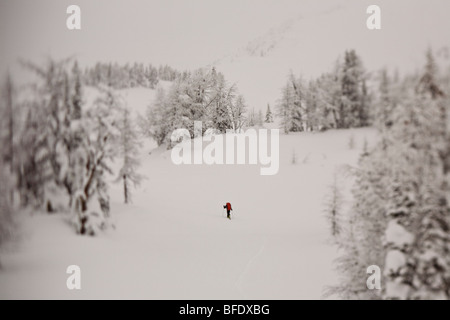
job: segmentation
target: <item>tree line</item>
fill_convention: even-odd
[[[371,121],[370,111],[371,107],[371,99],[367,87],[368,74],[365,69],[361,59],[353,49],[345,52],[343,61],[337,60],[333,69],[317,78],[306,82],[301,76],[297,77],[291,72],[285,85],[282,89],[281,97],[278,101],[276,114],[280,120],[281,126],[285,133],[294,132],[324,130],[334,128],[339,128],[361,127],[369,125]]]
[[[157,67],[151,64],[137,63],[120,65],[116,63],[107,63],[97,62],[94,66],[85,68],[82,73],[83,83],[90,86],[105,85],[115,89],[120,89],[138,87],[142,87],[154,89],[160,80],[165,81],[173,81],[182,74],[182,73],[167,65],[161,65]]]
[[[159,146],[166,143],[169,149],[172,145],[171,134],[175,129],[182,128],[188,129],[192,139],[199,133],[194,132],[194,121],[203,121],[202,136],[208,129],[218,133],[224,133],[228,130],[238,131],[242,129],[246,122],[246,106],[244,98],[238,91],[236,85],[228,83],[222,73],[217,72],[215,68],[207,69],[203,68],[190,72],[184,73],[178,77],[168,89],[158,88],[155,101],[148,107],[144,115],[139,120],[140,128],[145,135],[154,139]]]

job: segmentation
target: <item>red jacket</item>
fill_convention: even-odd
[[[230,203],[226,203],[226,207],[228,211],[232,210],[231,205]]]

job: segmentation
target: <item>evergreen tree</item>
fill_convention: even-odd
[[[340,103],[342,95],[340,81],[340,69],[341,67],[339,61],[337,61],[333,72],[323,74],[316,80],[316,84],[309,90],[311,103],[309,104],[315,104],[315,114],[316,118],[315,120],[320,130],[325,130],[329,128],[334,128],[338,127],[338,107]]]
[[[40,152],[36,155],[32,155],[27,159],[22,160],[23,169],[29,167],[32,177],[27,177],[22,174],[22,182],[33,181],[37,185],[28,185],[24,191],[32,191],[37,205],[44,206],[51,210],[53,205],[48,202],[52,193],[61,189],[67,189],[70,198],[72,191],[71,181],[69,177],[71,169],[69,162],[71,143],[71,128],[70,115],[73,110],[70,99],[71,86],[67,70],[68,60],[55,61],[50,59],[44,67],[30,63],[26,63],[27,67],[39,76],[40,80],[35,92],[34,110],[28,110],[28,119],[34,126],[33,128],[37,137],[35,142],[29,140],[28,131],[23,134],[31,145],[27,145],[28,149]],[[46,177],[51,176],[47,181],[41,181],[43,171]],[[30,199],[29,193],[24,199],[27,204]],[[34,168],[38,164],[43,168]],[[47,167],[51,170],[51,174],[47,172]],[[36,117],[31,114],[36,113]]]
[[[282,96],[278,103],[277,108],[277,115],[281,121],[281,125],[283,129],[286,134],[292,130],[293,126],[292,111],[294,103],[294,96],[292,87],[287,83],[282,90]]]
[[[261,127],[263,126],[264,120],[262,110],[259,110],[258,113],[257,117],[257,121],[256,121],[258,126]]]
[[[14,101],[15,91],[11,76],[8,72],[4,85],[1,87],[0,95],[1,99],[0,106],[0,123],[1,127],[0,132],[0,143],[3,145],[0,157],[3,161],[2,162],[8,169],[12,179],[15,175],[15,171],[17,168],[15,157],[16,148],[17,132],[16,124],[19,113],[18,104]],[[9,195],[11,203],[13,203],[14,197],[14,189],[10,187],[8,197]]]
[[[3,158],[9,167],[11,173],[14,169],[14,121],[13,98],[13,85],[11,77],[8,72],[5,85],[3,92],[4,98],[4,109],[2,113],[2,118],[7,119],[5,127],[7,132],[6,137],[3,139],[2,144],[5,147],[1,149],[4,151]]]
[[[371,124],[370,111],[370,106],[372,105],[371,101],[371,97],[368,91],[368,90],[365,79],[362,80],[361,89],[361,99],[359,111],[358,115],[359,119],[359,126],[368,126]]]
[[[330,224],[331,234],[334,238],[339,236],[341,232],[341,211],[342,207],[343,197],[339,188],[338,177],[338,173],[334,173],[333,182],[330,188],[329,193],[326,200],[326,213]]]
[[[297,79],[291,72],[289,83],[290,86],[292,86],[293,99],[292,104],[290,109],[291,125],[290,131],[295,132],[304,131],[304,125],[306,114],[306,109],[304,105],[305,96],[304,87],[301,78]]]
[[[437,68],[433,54],[433,53],[430,47],[426,53],[426,61],[425,70],[422,76],[416,89],[418,93],[422,94],[426,93],[430,94],[432,99],[436,99],[443,96],[443,92],[437,83]]]
[[[267,108],[265,118],[265,123],[272,123],[273,121],[273,116],[271,111],[270,106],[271,105],[267,104]]]
[[[22,207],[31,206],[42,206],[45,194],[45,186],[50,183],[53,179],[52,171],[50,166],[49,159],[50,155],[47,148],[47,131],[42,126],[47,119],[46,115],[40,104],[35,101],[27,105],[26,116],[23,129],[20,134],[20,138],[17,148],[20,152],[17,158],[17,187],[20,198],[20,203]]]
[[[0,142],[2,146],[0,157],[0,243],[0,247],[8,240],[12,237],[13,227],[14,188],[16,184],[15,173],[17,160],[15,156],[16,146],[16,139],[17,131],[15,127],[15,114],[13,111],[15,105],[17,106],[13,98],[14,94],[14,86],[9,72],[6,77],[6,81],[0,92]]]
[[[231,109],[232,109],[231,105],[232,101],[236,98],[236,90],[234,85],[230,86],[227,86],[224,77],[220,73],[216,78],[212,88],[212,99],[210,103],[209,102],[209,107],[212,112],[210,112],[210,122],[212,123],[212,127],[220,132],[225,133],[226,129],[231,129],[232,127]]]
[[[393,124],[392,116],[394,107],[393,103],[391,83],[387,70],[383,69],[380,73],[379,88],[379,97],[377,103],[375,107],[374,117],[376,120],[375,124],[380,131],[384,131],[385,129],[390,128]]]
[[[7,165],[5,165],[4,160],[0,158],[0,178],[2,182],[0,185],[0,247],[12,237],[14,225],[13,220],[13,204],[10,195],[13,189],[13,179]],[[1,260],[0,262],[0,270],[1,268]]]
[[[143,177],[135,171],[140,164],[139,160],[136,156],[141,145],[138,138],[138,134],[134,127],[132,120],[130,117],[130,112],[125,106],[122,111],[122,118],[119,127],[120,134],[119,147],[119,153],[123,160],[122,166],[117,177],[117,182],[121,181],[123,183],[124,193],[124,201],[127,205],[131,200],[130,182],[136,187],[140,184]]]
[[[362,92],[361,94],[363,79],[363,70],[361,61],[354,50],[345,51],[344,63],[342,69],[342,77],[341,81],[342,91],[342,96],[339,108],[339,118],[338,127],[343,128],[356,127],[364,125],[364,118],[367,111],[362,108],[368,108],[362,104]]]
[[[247,126],[251,127],[255,126],[257,121],[256,120],[256,114],[254,108],[250,111],[248,118]]]

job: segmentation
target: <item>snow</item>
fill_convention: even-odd
[[[152,103],[156,96],[156,89],[154,90],[143,87],[136,87],[132,88],[116,90],[115,92],[124,99],[126,106],[128,106],[134,111],[134,115],[139,114],[144,115],[146,110],[147,106]],[[84,97],[83,101],[86,106],[94,105],[94,103],[100,95],[98,88],[87,86],[83,87]],[[169,89],[172,83],[167,81],[159,81],[157,88],[161,88],[165,90]]]
[[[0,299],[231,299],[310,299],[321,298],[325,287],[338,282],[332,261],[337,257],[337,250],[329,241],[329,227],[323,214],[324,198],[333,180],[333,172],[342,165],[355,165],[366,138],[371,147],[376,137],[373,129],[354,129],[350,130],[334,130],[321,133],[306,132],[280,136],[280,168],[277,175],[261,177],[258,165],[174,165],[164,145],[154,150],[154,143],[146,143],[140,152],[141,167],[138,172],[146,176],[140,188],[132,190],[133,204],[123,205],[122,184],[110,184],[111,211],[115,228],[107,230],[94,237],[76,235],[70,223],[70,214],[21,213],[16,217],[19,221],[20,242],[14,244],[14,249],[1,251],[3,270],[0,271]],[[134,88],[124,93],[131,109],[141,113],[153,93]],[[78,265],[81,269],[81,290],[68,290],[66,285],[68,265]],[[222,205],[229,201],[233,207],[232,221],[226,220]],[[351,134],[355,141],[355,147],[349,150],[348,143]],[[292,164],[292,150],[296,151],[297,159],[302,160]],[[112,166],[117,171],[120,160]]]
[[[147,107],[154,100],[156,96],[156,90],[150,90],[147,88],[141,87],[132,88],[117,90],[118,94],[123,97],[126,101],[127,105],[129,105],[135,113],[139,114],[144,115]],[[160,80],[156,88],[161,88],[165,90],[169,89],[172,83],[173,82],[164,81]]]
[[[399,282],[398,282],[391,281],[386,283],[386,287],[387,297],[391,299],[396,299],[405,300],[409,297],[410,286],[406,284]]]
[[[408,245],[412,244],[414,240],[414,235],[408,231],[395,220],[391,220],[388,224],[385,235],[386,237],[386,242],[394,244],[397,248],[401,248]]]
[[[386,261],[384,274],[387,276],[391,275],[390,274],[399,272],[402,267],[405,267],[406,263],[406,258],[404,253],[398,250],[391,250],[387,252],[386,257]]]

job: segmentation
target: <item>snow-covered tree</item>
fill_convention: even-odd
[[[354,50],[345,51],[345,57],[342,63],[337,60],[332,71],[322,74],[319,78],[311,80],[307,85],[300,77],[296,78],[291,71],[286,85],[282,90],[281,98],[278,103],[277,116],[281,118],[281,123],[285,132],[309,130],[324,130],[328,128],[343,128],[367,126],[371,123],[370,112],[372,103],[371,96],[366,82],[367,76],[361,60]]]
[[[281,124],[285,133],[303,131],[307,125],[306,123],[308,118],[307,113],[307,106],[306,102],[307,96],[305,86],[301,78],[296,78],[293,73],[291,73],[286,84],[282,89],[282,94],[281,98],[278,102],[276,115],[281,119]]]
[[[429,48],[426,53],[426,63],[423,74],[416,89],[419,94],[429,94],[433,100],[443,96],[444,94],[438,83],[437,74],[438,70],[432,50]]]
[[[8,166],[4,163],[3,159],[0,159],[0,178],[2,182],[0,185],[0,247],[7,241],[12,237],[14,225],[13,220],[13,205],[12,200],[10,196],[12,190],[14,186],[13,182],[13,178],[9,170]],[[1,269],[1,262],[0,267]]]
[[[120,133],[119,146],[119,153],[122,159],[122,165],[116,181],[123,183],[124,199],[125,204],[131,202],[131,183],[135,187],[139,185],[143,177],[143,176],[136,172],[140,162],[137,155],[142,144],[140,143],[138,133],[135,128],[133,121],[130,116],[130,112],[126,106],[121,111],[122,117],[119,121],[119,125],[118,125]]]
[[[247,120],[247,125],[248,127],[252,127],[257,125],[257,116],[255,111],[253,107],[252,109],[249,113]]]
[[[245,123],[246,119],[245,115],[247,108],[243,95],[239,94],[238,94],[234,102],[231,103],[229,108],[232,125],[232,129],[237,132],[241,130]]]
[[[280,118],[280,122],[284,132],[286,134],[292,131],[293,125],[294,120],[292,116],[293,112],[292,111],[294,104],[295,99],[292,86],[288,83],[282,88],[282,95],[277,105],[277,112],[276,116]]]
[[[358,127],[367,125],[368,106],[366,102],[367,94],[365,91],[364,71],[361,60],[354,50],[345,51],[344,62],[342,68],[341,86],[342,94],[341,100],[339,106],[339,113],[338,128]]]
[[[15,158],[16,148],[15,135],[19,132],[16,132],[15,125],[14,100],[13,102],[14,89],[11,77],[8,73],[5,82],[0,93],[0,142],[2,146],[0,158],[0,243],[0,247],[11,238],[13,231],[13,223],[14,189],[16,184],[15,179],[15,173],[17,160]]]
[[[379,96],[376,103],[374,107],[373,116],[375,120],[375,124],[379,130],[383,131],[392,126],[393,122],[392,118],[394,105],[391,80],[386,69],[382,69],[380,73],[379,86]]]
[[[14,119],[13,100],[13,96],[14,92],[12,80],[10,74],[7,74],[6,82],[2,91],[3,100],[2,117],[4,122],[4,126],[6,133],[3,137],[2,142],[3,159],[8,163],[11,171],[13,170],[14,156]]]
[[[323,105],[319,103],[318,94],[317,81],[309,81],[307,89],[305,95],[305,129],[308,131],[319,130],[323,127],[322,120],[326,115],[321,107]]]
[[[340,249],[341,254],[335,264],[340,277],[340,284],[329,289],[328,294],[336,294],[345,299],[380,299],[380,292],[376,290],[368,290],[366,284],[367,276],[366,271],[368,266],[377,265],[383,269],[383,250],[382,235],[385,224],[384,207],[385,195],[383,191],[383,173],[385,168],[374,150],[369,154],[365,154],[361,156],[358,169],[350,168],[346,170],[347,176],[355,181],[352,191],[353,204],[347,213],[341,212],[338,222],[339,228],[338,236],[334,238]],[[338,194],[338,200],[343,194]],[[338,203],[344,199],[341,198]]]
[[[21,170],[19,180],[22,190],[24,205],[34,198],[35,205],[44,206],[51,210],[53,206],[49,202],[50,190],[67,189],[70,195],[70,181],[67,177],[69,165],[69,155],[67,151],[70,141],[70,114],[72,110],[70,98],[71,87],[67,69],[68,60],[55,61],[50,59],[43,66],[27,62],[25,65],[38,76],[32,100],[24,102],[27,114],[26,121],[32,127],[24,129],[21,141],[21,149],[24,154],[21,158]],[[28,153],[29,150],[34,150],[34,154]],[[29,134],[33,132],[34,137]]]
[[[213,86],[211,89],[211,96],[210,101],[207,108],[210,110],[209,115],[210,122],[212,128],[224,133],[225,133],[226,129],[232,129],[233,125],[231,116],[232,114],[232,104],[236,97],[236,88],[234,85],[228,86],[222,74],[218,74],[216,78],[213,78]]]
[[[291,120],[291,126],[290,131],[295,132],[304,131],[305,127],[306,119],[307,115],[306,114],[306,104],[305,106],[306,91],[303,82],[301,78],[296,79],[292,72],[289,77],[288,85],[292,87],[293,100],[290,112]]]
[[[0,93],[1,94],[0,111],[1,122],[0,123],[1,127],[0,132],[0,140],[2,147],[1,154],[2,164],[8,168],[10,174],[13,175],[16,168],[15,153],[16,150],[15,145],[15,136],[17,132],[16,126],[18,110],[13,106],[18,104],[14,102],[14,86],[10,74],[8,73],[4,84]],[[13,200],[14,189],[10,188],[8,196]]]
[[[55,61],[50,59],[45,66],[29,63],[25,63],[39,78],[30,99],[26,99],[22,104],[26,115],[23,129],[20,134],[18,149],[21,151],[17,158],[18,176],[18,186],[22,205],[33,205],[44,208],[48,211],[73,209],[77,231],[82,234],[93,234],[106,225],[109,214],[109,199],[105,177],[106,172],[112,173],[107,164],[115,155],[113,145],[117,135],[116,115],[121,103],[111,89],[101,89],[101,95],[92,106],[84,106],[82,95],[82,86],[78,64],[74,64],[71,73],[68,65],[70,60]]]
[[[271,111],[270,106],[271,105],[267,104],[267,108],[265,118],[265,123],[272,123],[273,121],[273,116]]]
[[[80,71],[78,66],[78,62],[76,60],[72,69],[72,73],[74,78],[74,91],[72,97],[72,104],[73,108],[71,114],[71,118],[74,119],[81,119],[82,109],[83,100],[82,95],[82,88]]]
[[[370,94],[367,86],[367,82],[365,78],[363,78],[362,81],[361,85],[361,89],[360,106],[358,112],[359,126],[363,127],[368,126],[371,124],[372,120],[370,115],[371,111],[372,102],[372,98],[371,94]]]
[[[25,104],[27,110],[23,129],[20,134],[20,138],[17,147],[18,151],[16,159],[17,163],[17,187],[19,194],[21,206],[42,206],[44,203],[46,185],[53,180],[53,172],[49,162],[50,155],[48,151],[47,136],[47,129],[43,126],[48,118],[38,101],[33,101]]]
[[[331,234],[333,238],[338,237],[341,231],[341,217],[342,211],[341,213],[343,202],[343,196],[341,192],[338,180],[338,174],[339,173],[335,172],[332,184],[329,189],[329,193],[326,198],[325,209],[327,218],[330,224]]]
[[[157,88],[156,98],[153,103],[148,106],[144,117],[139,117],[138,121],[140,129],[144,136],[151,137],[156,141],[159,146],[166,143],[169,149],[171,145],[170,137],[173,130],[179,128],[190,128],[193,135],[193,123],[189,123],[190,116],[196,107],[190,108],[192,100],[189,93],[185,91],[185,83],[178,78],[172,85],[167,92],[161,88]]]
[[[82,74],[83,83],[93,86],[102,85],[111,87],[115,89],[120,89],[139,86],[154,89],[160,80],[173,81],[182,74],[169,66],[162,66],[158,68],[150,64],[146,66],[141,63],[137,63],[121,65],[114,63],[97,62],[93,67],[87,67]]]
[[[113,92],[112,88],[104,88],[100,97],[95,101],[94,106],[87,110],[82,119],[87,134],[85,136],[82,142],[82,146],[77,150],[77,162],[75,176],[76,181],[75,185],[74,198],[72,202],[72,210],[74,214],[73,221],[78,233],[94,235],[100,230],[108,226],[109,222],[109,200],[108,187],[106,181],[106,173],[112,174],[113,173],[108,164],[116,155],[116,147],[118,138],[120,133],[118,129],[118,113],[123,104],[119,96]]]
[[[449,187],[448,181],[449,141],[448,123],[449,101],[440,85],[441,81],[433,64],[432,55],[428,53],[426,66],[423,75],[405,77],[397,92],[390,99],[398,104],[385,113],[380,111],[376,120],[380,127],[386,128],[386,118],[393,119],[388,130],[381,130],[382,139],[374,149],[365,152],[357,172],[354,194],[354,210],[350,213],[346,227],[346,245],[341,245],[344,251],[337,265],[343,279],[336,292],[347,298],[422,299],[450,299],[450,261],[448,253],[450,248],[450,206],[448,201]],[[383,282],[381,292],[366,290],[364,270],[370,265],[378,265],[383,271]],[[386,94],[384,83],[381,87],[380,97]]]
[[[159,146],[165,142],[170,133],[169,123],[165,121],[166,98],[165,96],[166,94],[163,88],[158,88],[156,92],[156,97],[152,105],[148,106],[145,113],[145,116],[139,116],[138,121],[139,126],[141,131],[144,136],[149,137],[154,139],[158,146]]]
[[[262,110],[259,110],[257,114],[256,122],[259,127],[262,127],[264,122],[264,118],[263,115]]]
[[[448,256],[450,245],[450,206],[446,197],[449,191],[445,169],[448,155],[443,152],[448,146],[446,122],[449,108],[449,104],[439,86],[437,72],[432,55],[429,50],[425,70],[409,100],[405,104],[398,108],[391,134],[396,158],[392,156],[390,160],[397,170],[391,182],[389,204],[387,212],[388,226],[385,232],[386,241],[385,274],[387,278],[384,297],[391,299],[450,299],[450,260]]]
[[[314,130],[325,130],[337,127],[337,104],[335,103],[336,99],[333,95],[332,86],[336,85],[333,80],[330,74],[323,74],[320,78],[316,80],[314,84],[310,84],[307,96],[308,109],[314,110],[312,122]]]
[[[145,135],[153,137],[159,145],[166,143],[169,149],[171,145],[170,137],[173,130],[180,128],[187,128],[193,138],[196,134],[194,130],[194,121],[203,121],[202,135],[208,128],[224,133],[227,129],[240,130],[244,124],[246,107],[243,96],[239,94],[235,85],[227,83],[223,75],[212,68],[211,70],[199,69],[191,73],[185,73],[174,81],[168,92],[158,91],[156,101],[148,107],[145,117],[138,119],[142,131]]]

